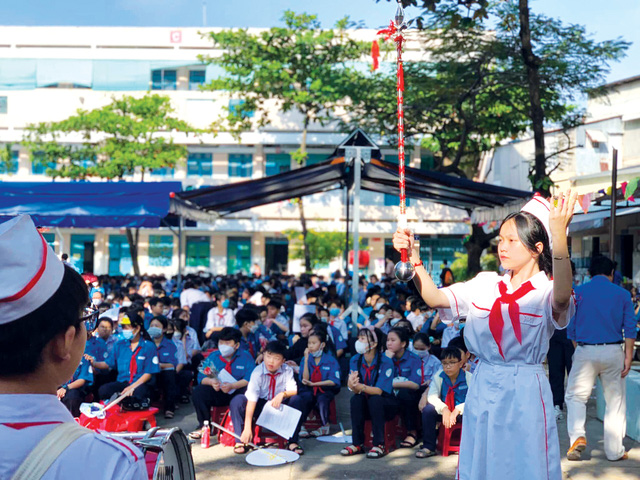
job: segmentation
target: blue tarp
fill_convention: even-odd
[[[171,192],[180,192],[182,188],[181,182],[151,182],[147,183],[127,182],[0,182],[0,223],[20,214],[30,214],[37,226],[90,228],[159,227],[162,220],[169,213]]]

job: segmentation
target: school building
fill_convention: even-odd
[[[199,128],[206,128],[235,103],[223,93],[202,91],[198,88],[222,73],[219,68],[202,64],[198,55],[213,56],[219,55],[195,28],[56,27],[8,27],[0,28],[0,146],[12,144],[12,163],[0,168],[0,182],[51,182],[43,167],[32,163],[28,151],[18,143],[23,140],[25,125],[62,120],[75,114],[78,109],[90,110],[108,104],[112,98],[122,95],[143,95],[148,91],[169,96],[178,117]],[[292,260],[285,230],[301,230],[298,208],[288,201],[228,215],[210,224],[187,222],[183,263],[186,273],[205,270],[221,274],[248,271],[256,261],[263,271],[287,271],[294,274],[302,271],[301,260]],[[299,168],[290,155],[301,143],[301,121],[295,114],[281,114],[275,106],[269,126],[242,135],[239,142],[228,134],[193,136],[175,136],[174,141],[188,146],[188,156],[174,169],[157,170],[144,177],[144,181],[180,181],[184,190],[255,179]],[[133,271],[125,231],[117,229],[87,229],[49,228],[44,235],[58,254],[67,253],[78,270],[100,274],[125,274]],[[409,201],[408,216],[420,237],[425,259],[431,259],[434,272],[439,272],[441,260],[453,260],[455,251],[465,252],[461,239],[469,232],[466,212],[424,201]],[[384,259],[392,251],[391,238],[396,226],[398,197],[363,191],[360,230],[364,244],[370,250],[370,261],[363,272],[378,273],[384,270]],[[178,241],[169,228],[140,230],[139,259],[141,272],[171,275],[178,273]],[[304,198],[308,229],[345,232],[345,191],[334,191]],[[313,124],[308,136],[309,165],[324,161],[348,133]],[[412,151],[409,166],[429,169],[430,159],[417,148]],[[408,42],[406,60],[422,58],[426,53],[414,42]],[[395,145],[381,145],[384,160],[398,162]],[[363,40],[372,40],[377,32],[373,30],[357,30],[351,34]],[[318,268],[325,272],[344,267],[340,259]],[[138,172],[126,180],[142,181]]]

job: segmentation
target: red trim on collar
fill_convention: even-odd
[[[541,196],[534,196],[533,199],[542,205],[548,210],[546,211],[550,211],[550,207],[546,205],[546,203],[541,200]]]
[[[48,250],[48,246],[42,234],[41,237],[43,247],[42,260],[39,269],[35,275],[25,287],[15,294],[11,296],[4,298],[0,299],[0,303],[5,303],[12,302],[18,300],[28,294],[41,278],[45,270],[46,266]]]
[[[25,429],[30,427],[48,425],[59,424],[64,423],[61,421],[47,421],[43,422],[24,422],[8,423],[4,423],[0,424],[5,426],[16,430],[20,430]]]

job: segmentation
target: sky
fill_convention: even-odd
[[[42,25],[91,26],[162,26],[203,27],[203,0],[22,0],[15,2],[0,0],[0,25]],[[386,25],[395,13],[395,2],[368,0],[204,0],[206,7],[206,27],[271,27],[279,24],[283,11],[289,8],[298,12],[316,13],[325,28],[332,26],[337,19],[347,16],[369,28],[376,28]],[[533,11],[561,19],[565,23],[582,24],[598,41],[620,37],[633,43],[628,52],[628,56],[620,62],[612,64],[607,80],[614,81],[640,74],[640,29],[636,27],[640,15],[640,0],[530,0],[530,6]],[[411,18],[419,13],[417,9],[408,8],[406,17]]]

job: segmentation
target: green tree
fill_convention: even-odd
[[[309,273],[315,268],[338,258],[344,253],[345,239],[344,234],[340,232],[321,232],[310,229],[307,232],[307,242],[305,246],[302,233],[294,230],[288,230],[284,232],[290,242],[292,249],[292,258],[297,259],[306,260],[308,254],[310,258],[311,267],[306,269]]]
[[[334,112],[348,100],[354,87],[347,80],[357,73],[350,63],[360,59],[368,50],[369,46],[350,38],[345,30],[352,25],[347,18],[338,21],[333,30],[322,30],[316,15],[285,11],[283,18],[285,27],[277,27],[255,34],[243,29],[224,30],[207,34],[214,46],[223,52],[217,57],[202,57],[203,61],[220,66],[225,70],[226,75],[206,86],[206,89],[227,91],[234,99],[241,100],[239,105],[227,109],[226,115],[217,122],[216,127],[237,134],[271,124],[277,113],[295,112],[302,116],[302,135],[300,147],[292,156],[301,165],[307,158],[307,138],[309,126],[313,123],[324,125],[335,120]],[[301,197],[296,201],[299,207],[305,255],[305,267],[308,271],[311,267],[310,245],[306,239],[308,235],[303,201]]]
[[[173,168],[188,155],[186,146],[174,143],[173,133],[198,133],[199,131],[173,115],[174,111],[168,97],[155,94],[148,94],[142,97],[125,96],[113,99],[108,105],[89,111],[79,109],[76,114],[62,121],[41,123],[27,126],[22,144],[30,151],[33,163],[46,166],[46,174],[54,178],[85,179],[89,178],[118,179],[140,172],[143,181],[146,173],[160,168]],[[139,276],[138,251],[139,229],[127,228],[126,232],[135,274]],[[74,135],[81,138],[81,143],[73,142]]]
[[[13,145],[10,143],[6,143],[0,147],[0,168],[7,169],[5,170],[10,171],[14,161],[13,158],[13,153],[12,149]]]

